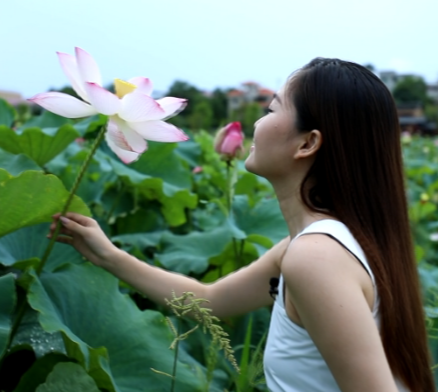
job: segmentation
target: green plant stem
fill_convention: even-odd
[[[104,136],[106,129],[106,125],[103,125],[99,133],[92,146],[91,150],[83,164],[73,185],[66,202],[61,212],[61,216],[65,215],[70,205],[88,166],[92,158]],[[24,316],[27,302],[26,301],[26,296],[24,296],[17,306],[17,316],[13,324],[5,352],[0,362],[0,367],[4,358],[5,358]],[[54,246],[56,239],[59,234],[61,227],[59,220],[58,223],[50,241],[46,249],[39,265],[36,271],[37,275],[39,276]]]
[[[179,345],[180,341],[178,339],[175,345],[175,350],[173,368],[172,375],[172,379],[170,392],[174,392],[175,385],[176,381],[176,377],[177,365],[178,355]],[[177,335],[179,338],[181,326],[181,321],[180,317],[178,317],[177,324]]]
[[[70,206],[72,200],[77,190],[89,164],[97,149],[104,136],[106,130],[106,126],[102,126],[97,137],[94,142],[91,149],[78,174],[70,192],[67,200],[61,212],[61,216],[64,216]],[[36,271],[38,276],[40,274],[47,260],[50,255],[60,231],[62,225],[59,219],[56,228],[46,249],[39,265]]]
[[[231,175],[232,177],[231,169],[232,165],[230,160],[229,160],[227,161],[226,162],[227,182],[226,197],[226,201],[228,213],[229,217],[230,216],[232,212],[232,186],[231,181],[232,183]]]

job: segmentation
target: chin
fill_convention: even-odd
[[[253,160],[251,154],[245,161],[245,169],[249,172],[256,175],[261,176],[262,176],[257,169],[255,164]]]

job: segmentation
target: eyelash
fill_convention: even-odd
[[[270,108],[268,108],[268,113],[273,113],[273,110]]]

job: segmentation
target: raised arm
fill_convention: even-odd
[[[197,297],[209,300],[208,306],[217,317],[225,317],[241,314],[273,303],[269,293],[269,281],[271,277],[278,277],[280,273],[280,264],[289,242],[289,237],[283,240],[251,264],[211,284],[204,284],[194,279],[177,273],[169,272],[157,267],[152,266],[137,259],[133,256],[115,247],[105,235],[95,220],[75,213],[67,213],[67,220],[63,219],[63,227],[57,241],[72,245],[90,261],[108,271],[146,295],[155,302],[165,304],[164,298],[170,299],[173,290],[178,295],[184,292],[193,292]],[[51,227],[51,234],[55,226],[55,222]],[[56,214],[55,221],[60,217]]]

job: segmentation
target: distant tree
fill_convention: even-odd
[[[176,80],[170,87],[165,96],[181,98],[184,98],[188,100],[187,107],[178,115],[184,118],[188,118],[192,114],[197,103],[206,99],[201,91],[196,87],[184,81]]]
[[[227,119],[227,108],[228,104],[227,91],[217,88],[213,92],[210,98],[211,107],[213,115],[212,122],[212,127],[217,128],[225,123]]]
[[[243,109],[243,113],[242,124],[243,130],[246,136],[250,137],[253,135],[254,127],[254,123],[263,115],[262,110],[259,104],[255,102],[252,102],[245,105]]]
[[[75,91],[70,85],[66,85],[60,89],[50,88],[49,91],[57,92],[61,92],[72,96],[76,98],[80,98]]]
[[[394,99],[398,104],[409,103],[421,103],[424,107],[429,103],[429,99],[427,95],[427,86],[423,78],[418,76],[406,76],[399,81],[394,88],[393,93]]]
[[[212,125],[213,116],[213,112],[212,108],[210,104],[206,99],[197,103],[194,108],[192,113],[188,119],[189,126],[192,131],[196,131],[202,129],[209,131],[211,129]]]
[[[435,122],[437,125],[438,123],[438,105],[430,103],[431,104],[427,104],[424,111],[425,113],[425,115],[428,120],[428,121]]]
[[[363,66],[368,69],[370,71],[374,73],[375,73],[376,69],[374,65],[370,63],[368,63]]]

